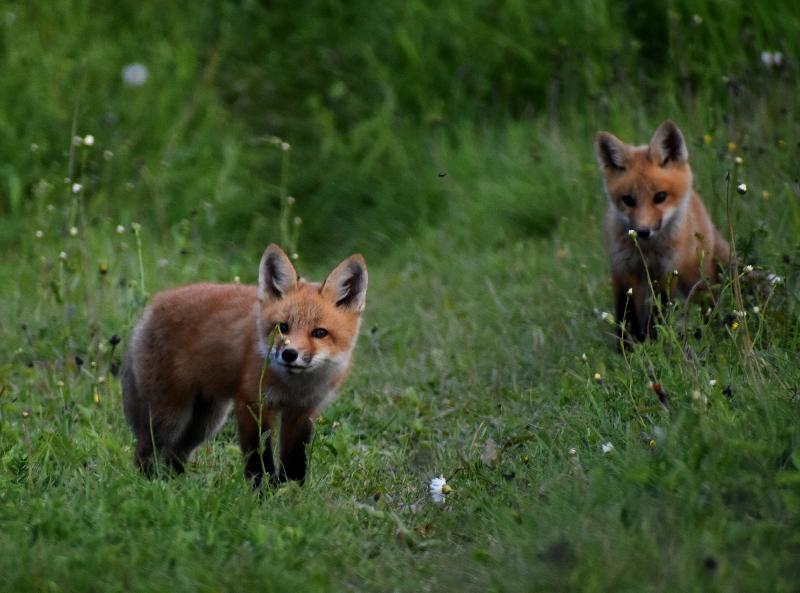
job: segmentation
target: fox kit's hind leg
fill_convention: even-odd
[[[244,458],[246,478],[253,480],[254,486],[259,487],[266,473],[269,478],[274,478],[275,470],[271,443],[272,437],[271,435],[276,413],[263,402],[246,402],[240,399],[236,403],[236,411],[239,433],[240,447]]]
[[[280,446],[280,460],[281,464],[279,477],[280,481],[295,480],[304,481],[307,465],[306,447],[311,441],[313,426],[308,410],[292,408],[282,410],[281,417]]]

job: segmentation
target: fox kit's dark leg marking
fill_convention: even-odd
[[[279,481],[298,480],[302,483],[305,477],[307,466],[306,446],[310,443],[313,430],[313,424],[309,416],[308,410],[303,410],[291,408],[283,409],[281,417],[280,450],[280,465]]]
[[[275,412],[262,403],[244,403],[237,401],[236,410],[239,432],[240,447],[245,461],[245,475],[247,479],[251,479],[256,487],[260,486],[266,472],[271,479],[275,474],[275,470],[271,442],[272,438],[271,434],[274,423]],[[263,451],[259,455],[259,449],[263,437],[264,443]]]
[[[614,275],[613,280],[615,307],[615,312],[618,330],[618,339],[630,344],[633,337],[641,342],[645,338],[644,323],[645,319],[641,315],[643,306],[646,301],[638,280],[635,276],[626,276]],[[628,289],[633,289],[633,295],[628,294]]]

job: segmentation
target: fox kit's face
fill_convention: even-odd
[[[351,354],[356,342],[367,289],[367,271],[362,256],[352,256],[340,264],[322,284],[301,281],[289,260],[279,248],[270,246],[262,259],[259,278],[259,298],[260,302],[259,337],[261,354],[269,361],[270,371],[287,382],[297,383],[337,376],[345,372],[349,365]]]
[[[595,150],[606,190],[610,203],[624,230],[633,229],[642,240],[652,240],[669,227],[669,223],[679,213],[691,190],[692,176],[684,140],[680,131],[674,123],[666,121],[657,129],[649,145],[633,146],[626,144],[607,132],[598,133],[595,143]]]

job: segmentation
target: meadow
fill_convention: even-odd
[[[728,0],[563,2],[354,1],[154,3],[60,0],[4,3],[0,10],[0,584],[0,591],[431,591],[798,592],[800,587],[800,149],[800,14],[793,2],[749,3]],[[255,283],[260,254],[271,241],[296,254],[299,272],[317,280],[350,252],[364,253],[371,277],[354,369],[339,398],[317,421],[307,482],[255,491],[243,478],[234,422],[229,422],[182,476],[145,479],[132,464],[133,437],[124,420],[117,371],[133,323],[156,291],[196,280]],[[735,244],[740,263],[725,274],[712,310],[677,302],[653,339],[621,354],[616,349],[602,222],[606,205],[591,143],[599,128],[641,144],[666,117],[677,121],[686,136],[697,187],[719,227]],[[448,481],[444,503],[433,501],[428,484],[440,475]],[[742,273],[746,265],[775,280],[754,285]]]

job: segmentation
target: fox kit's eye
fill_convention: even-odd
[[[621,199],[625,205],[632,208],[636,207],[636,200],[633,196],[629,195],[624,195]]]
[[[667,197],[667,193],[663,191],[662,191],[655,193],[654,199],[654,203],[659,204],[665,201]]]
[[[321,339],[327,336],[328,335],[328,331],[326,329],[322,328],[315,328],[311,333],[311,334],[314,338]]]
[[[284,334],[288,334],[289,330],[289,327],[287,323],[283,322],[282,322],[278,324],[279,333]]]

